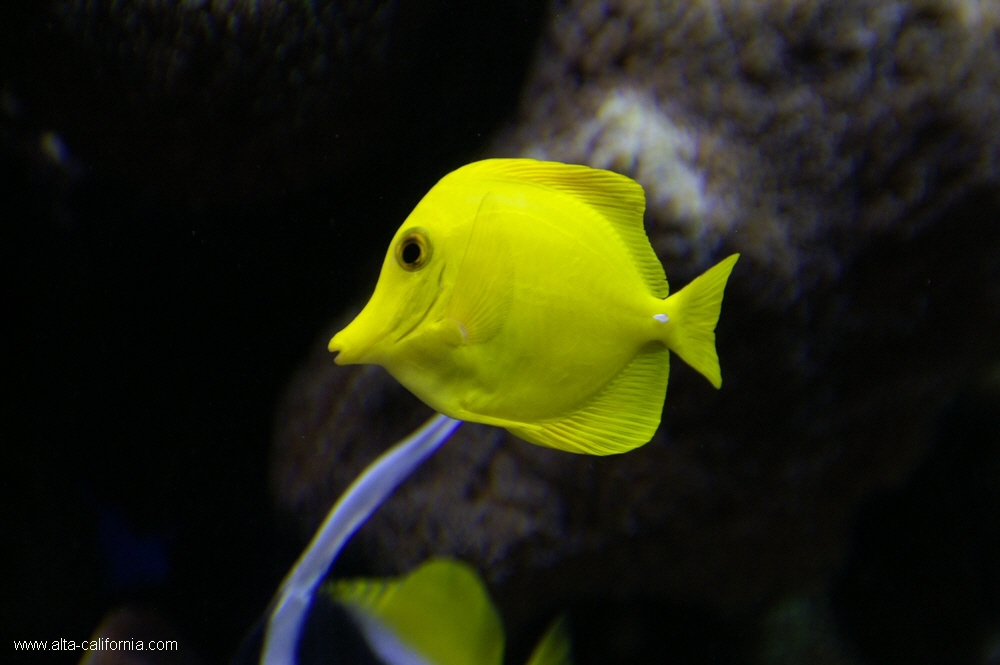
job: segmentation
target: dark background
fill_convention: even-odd
[[[6,460],[8,560],[4,594],[9,635],[15,639],[83,639],[92,633],[105,613],[124,602],[158,610],[209,662],[224,662],[233,654],[302,547],[297,532],[274,514],[268,494],[267,469],[274,407],[292,373],[333,318],[370,293],[388,238],[435,180],[473,157],[499,123],[513,112],[540,26],[541,3],[482,3],[474,10],[442,1],[412,16],[390,3],[367,3],[398,11],[372,77],[346,65],[313,85],[321,100],[305,111],[291,103],[267,112],[241,112],[258,98],[284,100],[285,89],[228,87],[223,55],[203,49],[193,76],[144,87],[143,32],[123,28],[81,38],[45,3],[11,3],[0,9],[0,226],[5,278],[3,444]],[[339,155],[328,125],[361,136],[358,155]],[[258,54],[245,44],[239,72],[274,57],[267,43]],[[66,146],[59,161],[43,148],[50,131]],[[214,67],[218,105],[200,93]],[[259,152],[229,156],[234,144],[265,145]],[[135,46],[135,60],[117,57],[119,44]],[[194,136],[180,128],[182,122],[210,126]],[[291,140],[285,130],[297,121],[300,128]],[[67,653],[60,660],[77,661],[81,653]]]
[[[296,529],[272,510],[267,474],[273,411],[288,379],[333,318],[368,295],[389,237],[419,198],[444,173],[476,157],[497,127],[512,116],[543,21],[542,2],[516,3],[426,2],[408,14],[392,3],[354,3],[361,7],[391,9],[389,26],[369,41],[362,27],[355,47],[297,97],[269,68],[287,33],[262,28],[237,46],[223,36],[197,43],[190,68],[168,77],[151,65],[184,25],[150,15],[118,24],[81,13],[82,3],[5,3],[0,9],[0,254],[4,272],[4,400],[0,402],[7,496],[5,606],[10,639],[84,639],[108,611],[125,603],[156,609],[207,662],[226,662],[259,615],[302,546]],[[851,555],[832,590],[830,604],[845,642],[871,662],[999,662],[982,648],[982,635],[1000,634],[1000,479],[998,398],[995,391],[962,396],[940,421],[934,449],[904,485],[873,498],[859,515]],[[687,655],[685,662],[731,662],[747,652],[750,617],[724,617],[654,599],[595,601],[574,611],[578,649],[628,654],[629,644],[599,644],[618,624],[661,636],[662,657]],[[225,67],[236,46],[243,50],[237,71],[260,73],[257,88]],[[305,39],[281,70],[309,60],[315,44]],[[57,5],[77,12],[75,23],[53,9]]]

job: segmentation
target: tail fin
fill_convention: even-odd
[[[715,329],[719,317],[725,285],[740,254],[733,254],[705,272],[675,294],[666,299],[666,309],[671,314],[667,345],[688,364],[708,379],[714,387],[719,388],[722,382],[717,352],[715,346]]]

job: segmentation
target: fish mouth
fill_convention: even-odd
[[[397,326],[411,318],[416,312],[412,305],[419,305],[419,299],[409,300],[411,308],[405,306],[397,308],[396,315],[391,322],[382,323],[377,313],[372,311],[373,301],[380,306],[385,300],[377,300],[378,289],[368,304],[351,323],[331,338],[327,346],[329,351],[337,354],[333,359],[336,364],[343,365],[362,363],[383,364],[391,348],[413,334],[428,318],[440,297],[444,268],[442,263],[438,276],[438,290],[434,293],[430,303],[419,316],[417,320],[401,334],[393,338]],[[412,295],[407,291],[402,296],[406,297]]]
[[[339,341],[340,334],[339,332],[331,338],[327,346],[328,351],[336,354],[333,359],[337,365],[344,364],[342,357],[344,354],[341,341]]]
[[[445,265],[443,262],[438,275],[437,290],[432,300],[421,317],[408,329],[393,341],[393,344],[397,344],[412,334],[426,320],[441,294],[442,290],[442,284]]]

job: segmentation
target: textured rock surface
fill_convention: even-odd
[[[495,140],[492,154],[544,157],[608,167],[634,176],[648,188],[650,236],[675,288],[730,250],[744,252],[727,290],[718,336],[725,385],[718,394],[676,361],[660,432],[648,446],[621,457],[594,459],[539,449],[485,426],[466,426],[358,533],[353,552],[378,574],[399,573],[431,554],[459,555],[484,569],[510,621],[532,620],[574,597],[655,594],[729,611],[823,584],[843,556],[849,522],[862,497],[899,481],[925,451],[935,417],[960,388],[978,385],[1000,358],[1000,229],[995,191],[1000,139],[1000,63],[995,6],[969,2],[798,2],[557,2],[518,120]],[[275,485],[280,504],[312,527],[335,497],[377,453],[430,414],[378,369],[338,369],[320,348],[291,387],[276,433]]]
[[[969,188],[996,178],[1000,140],[1000,53],[995,46],[1000,10],[994,3],[954,1],[906,2],[862,1],[726,2],[558,2],[534,74],[526,90],[520,120],[494,143],[497,153],[535,156],[612,168],[637,178],[647,189],[657,251],[675,273],[682,268],[688,278],[704,269],[722,245],[744,251],[759,273],[774,277],[777,294],[794,297],[814,284],[838,279],[858,253],[885,231],[905,238]]]

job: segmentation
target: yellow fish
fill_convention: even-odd
[[[452,418],[501,426],[528,442],[572,452],[604,455],[625,452],[648,442],[659,426],[669,373],[669,351],[675,352],[718,388],[722,383],[714,336],[726,282],[739,255],[731,255],[670,297],[664,271],[642,227],[645,198],[641,185],[622,175],[589,167],[523,159],[490,159],[469,164],[445,176],[424,196],[394,236],[370,301],[354,321],[332,338],[328,346],[338,364],[372,363],[381,365],[414,394],[437,411]]]
[[[391,665],[418,663],[429,665],[502,665],[505,639],[500,619],[479,576],[468,564],[453,559],[431,559],[401,579],[361,579],[339,580],[325,585],[322,590],[336,602],[345,607],[358,624],[370,647],[383,661]],[[560,618],[553,623],[534,650],[526,665],[569,665],[571,646],[565,620]]]

